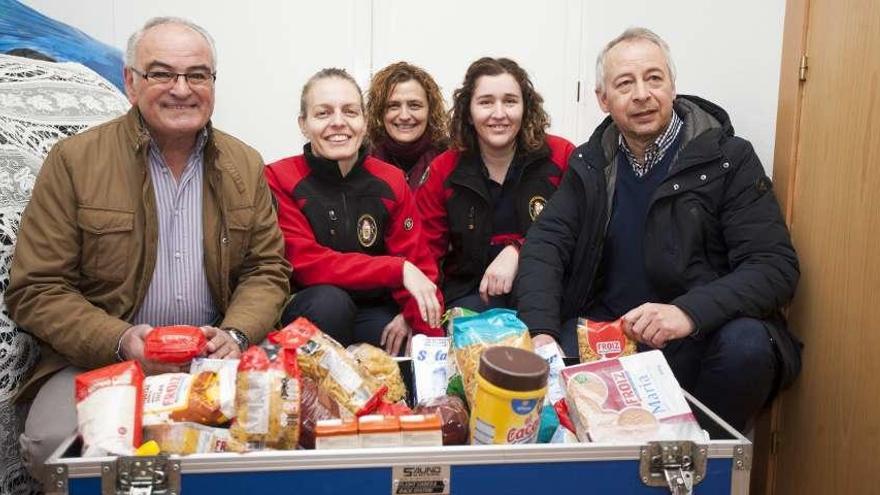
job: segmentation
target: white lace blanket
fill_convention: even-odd
[[[0,54],[0,493],[29,493],[32,489],[27,476],[21,465],[17,441],[22,425],[20,418],[24,412],[12,406],[11,399],[38,359],[38,349],[32,337],[18,329],[10,319],[2,297],[9,282],[9,271],[22,211],[27,202],[40,166],[52,145],[61,138],[72,135],[90,126],[104,122],[125,112],[130,106],[126,98],[109,82],[80,64],[43,62]]]

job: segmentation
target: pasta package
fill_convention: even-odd
[[[599,322],[578,318],[577,333],[580,359],[582,363],[615,358],[633,354],[637,351],[636,343],[627,337],[623,331],[623,319],[610,322]]]
[[[395,403],[405,399],[407,391],[397,362],[387,353],[381,349],[366,343],[350,345],[347,349],[360,365],[367,375],[377,380],[388,388],[383,401],[390,403]]]
[[[380,403],[388,388],[374,378],[363,372],[355,359],[336,341],[322,332],[305,318],[300,317],[281,330],[268,335],[270,342],[286,348],[296,349],[298,363],[301,374],[314,380],[341,406],[350,412],[358,416],[371,413]]]
[[[462,378],[468,404],[472,407],[476,388],[477,371],[482,353],[488,348],[498,346],[508,346],[533,351],[533,345],[526,325],[517,318],[515,311],[504,309],[493,309],[474,316],[468,316],[455,318],[452,323],[452,345],[457,368]]]
[[[232,438],[246,445],[248,449],[261,450],[266,448],[288,450],[296,448],[299,437],[301,386],[295,350],[269,346],[269,352],[262,347],[252,346],[241,356],[236,383],[236,419],[230,427]]]
[[[218,426],[228,422],[230,418],[223,414],[221,400],[221,388],[233,387],[231,383],[225,387],[221,387],[220,375],[213,371],[206,371],[195,374],[179,373],[170,373],[150,376],[144,379],[143,410],[145,426],[173,422],[194,422],[206,425]],[[234,378],[226,376],[225,380],[234,380]]]

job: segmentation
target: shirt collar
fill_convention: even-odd
[[[646,149],[643,163],[639,162],[628,146],[622,134],[619,135],[618,141],[620,150],[622,150],[637,176],[641,177],[649,171],[655,164],[660,162],[675,141],[679,134],[684,123],[673,109],[671,121],[665,130]]]

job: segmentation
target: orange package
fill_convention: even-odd
[[[599,322],[578,318],[577,332],[580,362],[588,362],[611,359],[636,353],[636,343],[625,335],[623,331],[623,319],[610,322]]]
[[[83,439],[83,457],[102,456],[109,454],[132,455],[141,442],[142,432],[142,400],[144,375],[139,363],[135,361],[128,361],[79,374],[75,378],[75,390],[77,413],[78,430]]]
[[[154,361],[169,363],[186,363],[203,353],[207,343],[207,339],[200,328],[192,326],[178,325],[174,326],[157,327],[148,333],[145,339],[144,354],[147,359]]]

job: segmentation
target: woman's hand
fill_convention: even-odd
[[[404,319],[403,314],[397,314],[384,328],[380,338],[380,345],[384,348],[386,352],[392,356],[397,356],[402,346],[409,338],[411,334],[411,329]]]
[[[421,317],[432,328],[440,326],[440,303],[436,295],[437,287],[420,269],[408,261],[405,261],[403,267],[403,284],[417,302]]]
[[[514,246],[507,246],[502,250],[487,268],[481,281],[479,287],[480,297],[485,304],[489,304],[489,296],[499,296],[510,293],[518,268],[519,250]]]

